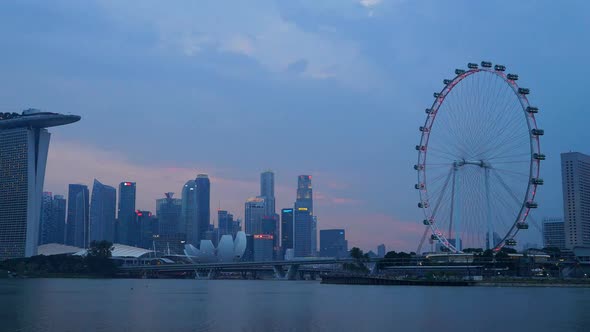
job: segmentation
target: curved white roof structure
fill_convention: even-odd
[[[40,245],[39,244],[37,254],[47,256],[67,254],[74,254],[82,250],[82,248],[55,243],[46,244]]]
[[[154,251],[136,247],[120,244],[113,244],[112,256],[113,258],[120,257],[127,257],[138,258],[151,255]],[[87,249],[84,249],[74,254],[77,255],[85,256],[87,252]]]
[[[186,256],[192,261],[196,263],[207,262],[230,262],[237,258],[239,259],[244,253],[246,249],[246,235],[242,230],[236,234],[235,241],[231,235],[223,235],[219,242],[218,248],[215,248],[210,240],[201,240],[199,250],[190,244],[186,244],[184,251]]]

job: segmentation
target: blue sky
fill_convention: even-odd
[[[154,211],[155,199],[170,190],[179,194],[182,183],[204,171],[212,176],[212,203],[242,216],[245,198],[258,194],[258,173],[271,168],[277,175],[277,207],[288,207],[294,200],[297,174],[313,174],[320,228],[347,228],[350,243],[370,250],[381,242],[394,249],[414,250],[422,231],[414,183],[415,145],[419,139],[418,127],[424,120],[424,109],[432,103],[432,92],[440,90],[442,81],[468,62],[494,61],[521,75],[520,84],[531,89],[531,101],[541,109],[539,124],[547,132],[541,144],[548,158],[541,171],[546,184],[539,192],[540,207],[534,217],[562,216],[559,153],[571,150],[589,153],[586,100],[589,72],[586,62],[590,57],[590,5],[583,1],[399,1],[359,0],[214,1],[0,1],[0,110],[13,111],[29,107],[82,115],[82,122],[53,130],[45,190],[65,194],[68,182],[92,183],[94,177],[112,186],[125,179],[138,181],[138,207]],[[532,234],[529,241],[540,242],[540,237]]]

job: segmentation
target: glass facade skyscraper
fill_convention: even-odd
[[[262,233],[262,219],[265,215],[266,211],[266,207],[264,198],[260,197],[252,197],[247,200],[245,204],[245,220],[244,218],[245,225],[245,232],[249,235]]]
[[[206,232],[208,232],[210,227],[210,181],[207,174],[198,174],[196,180],[195,179],[197,193],[196,197],[197,203],[197,226],[198,224],[197,232],[198,236],[197,239],[200,240],[207,239]]]
[[[294,220],[294,212],[293,208],[287,208],[281,210],[281,245],[283,258],[287,249],[293,249],[293,242]]]
[[[313,199],[311,179],[311,175],[300,175],[298,178],[297,197],[294,210],[294,253],[295,257],[306,257],[315,256],[316,252],[316,242],[313,238],[317,239],[317,235],[316,231],[317,227],[317,223],[314,219],[313,212]]]
[[[590,156],[576,152],[561,153],[562,186],[563,194],[565,243],[566,248],[571,249],[577,246],[590,246]]]
[[[116,190],[114,187],[102,184],[101,182],[95,179],[93,185],[90,208],[90,214],[89,218],[90,228],[89,241],[97,241],[106,240],[110,242],[114,242],[115,233],[116,199]]]
[[[115,241],[121,244],[130,244],[130,234],[133,222],[135,221],[136,197],[136,183],[127,181],[119,183],[119,197],[118,206],[117,223]]]
[[[186,240],[189,243],[198,246],[199,238],[198,234],[197,211],[197,189],[195,180],[190,180],[185,183],[182,190],[181,220],[177,232],[185,234]]]
[[[89,191],[87,185],[77,184],[70,184],[68,190],[66,237],[66,244],[77,247],[86,248],[88,244],[89,226]]]
[[[275,195],[274,184],[275,182],[274,177],[274,173],[271,171],[266,171],[260,174],[260,196],[264,198],[266,203],[266,209],[265,216],[274,216],[276,212],[275,207]]]

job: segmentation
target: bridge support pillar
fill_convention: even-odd
[[[287,272],[287,279],[290,280],[296,280],[298,272],[299,266],[294,264],[290,266]]]
[[[285,279],[286,276],[285,271],[284,271],[282,266],[280,265],[274,265],[273,268],[276,280],[277,279]]]

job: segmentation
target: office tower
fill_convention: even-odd
[[[88,244],[89,222],[89,191],[87,185],[77,184],[70,184],[68,190],[66,229],[66,244],[69,245],[79,247],[86,248]]]
[[[542,225],[543,239],[543,247],[554,247],[558,248],[562,250],[566,249],[565,230],[564,226],[564,222],[562,218],[545,218]]]
[[[285,208],[281,210],[281,240],[282,256],[283,258],[287,249],[293,249],[293,239],[294,219],[294,215],[293,208]]]
[[[299,175],[298,180],[297,197],[294,210],[294,253],[295,257],[309,257],[315,255],[314,248],[314,242],[313,238],[316,233],[317,225],[317,219],[314,223],[313,212],[313,200],[311,180],[311,176],[307,175]]]
[[[345,236],[345,229],[330,229],[326,230],[320,230],[320,257],[327,257],[344,258],[348,257],[348,251],[347,242]]]
[[[50,134],[45,128],[73,123],[80,120],[80,116],[43,112],[33,109],[29,109],[20,113],[0,113],[0,260],[5,259],[31,256],[36,255],[39,238],[39,229],[42,194],[48,150],[50,139]]]
[[[219,235],[221,236],[229,234],[233,234],[233,230],[234,224],[233,215],[229,213],[225,210],[218,210],[218,225]]]
[[[188,180],[182,188],[181,219],[177,233],[184,233],[188,243],[195,245],[197,248],[199,240],[198,235],[197,210],[197,197],[196,180]]]
[[[130,244],[130,230],[135,219],[136,193],[136,182],[121,182],[119,186],[119,197],[118,206],[117,223],[115,241],[121,244]]]
[[[261,233],[259,234],[272,235],[273,237],[273,253],[274,251],[273,258],[279,255],[279,222],[277,214],[272,216],[265,216],[262,218],[261,229]]]
[[[156,202],[156,214],[158,218],[159,228],[158,233],[161,235],[178,233],[179,227],[181,220],[182,200],[180,199],[173,198],[173,192],[169,192],[165,194],[165,198],[157,199]]]
[[[572,249],[576,246],[590,246],[590,156],[575,152],[561,153],[562,188],[563,192],[565,241],[566,248]]]
[[[242,220],[238,218],[239,219],[233,220],[232,227],[232,235],[233,235],[235,239],[235,237],[238,232],[242,231]]]
[[[260,174],[260,197],[264,198],[266,203],[266,210],[265,215],[272,216],[276,214],[275,207],[274,180],[274,173],[271,171],[266,171]]]
[[[251,197],[246,201],[245,206],[245,230],[246,234],[261,234],[261,225],[262,219],[265,215],[266,211],[266,207],[265,200],[260,197]]]
[[[55,243],[64,244],[65,242],[66,211],[66,198],[62,195],[54,195],[52,203],[52,219],[55,224],[54,233],[50,234],[48,241],[48,243]]]
[[[317,216],[312,216],[311,233],[311,256],[317,256],[318,252],[317,245],[317,225],[318,223]]]
[[[157,251],[164,252],[169,252],[176,254],[181,254],[184,249],[184,245],[186,241],[186,234],[183,232],[179,232],[180,226],[181,224],[182,200],[173,198],[173,192],[169,192],[165,194],[166,198],[158,199],[156,201],[156,212],[158,219],[158,235],[154,237],[154,242]]]
[[[106,240],[110,242],[114,242],[115,229],[116,201],[116,188],[103,184],[96,179],[95,178],[91,197],[89,223],[90,225],[89,242]]]
[[[377,255],[378,257],[383,258],[386,254],[386,249],[385,244],[379,244],[377,248]]]
[[[53,219],[53,196],[51,192],[43,192],[42,196],[40,216],[39,237],[38,245],[44,244],[51,243],[49,239],[51,233],[56,231],[53,229],[56,227],[55,223]]]
[[[210,181],[207,174],[198,174],[195,181],[196,185],[197,215],[197,240],[205,239],[205,232],[209,231],[210,221]]]
[[[298,178],[298,183],[296,204],[296,208],[302,207],[307,208],[310,214],[313,215],[313,199],[311,179],[311,175],[300,175]]]
[[[132,245],[143,248],[150,249],[153,244],[153,237],[158,234],[157,225],[155,219],[150,211],[144,211],[136,210],[136,224],[138,229],[136,237],[132,237]]]
[[[270,261],[274,261],[274,239],[273,235],[267,234],[255,234],[251,237],[253,237],[253,259],[255,262]]]
[[[313,220],[312,216],[309,212],[308,208],[304,207],[295,208],[294,215],[294,253],[295,257],[308,257],[312,256],[312,226]]]

